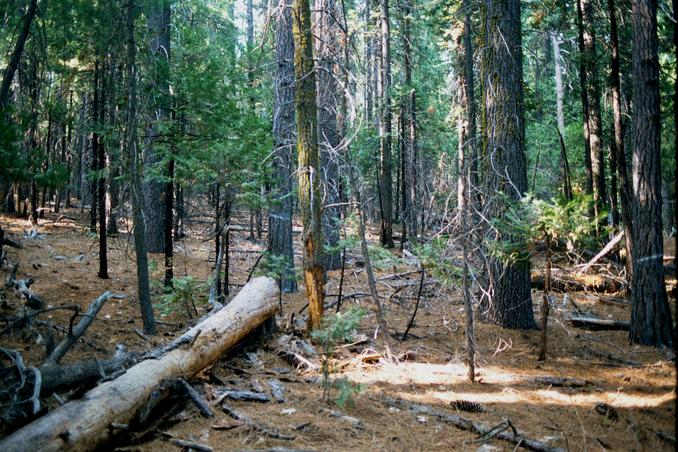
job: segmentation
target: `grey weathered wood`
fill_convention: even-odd
[[[225,352],[273,315],[277,307],[277,287],[274,279],[262,277],[251,280],[227,306],[194,327],[190,332],[201,331],[194,341],[170,351],[156,359],[145,360],[127,370],[124,374],[89,391],[83,399],[71,402],[59,408],[17,431],[0,442],[0,450],[15,451],[29,450],[52,451],[64,450],[75,451],[93,450],[111,440],[116,432],[109,429],[110,423],[130,424],[139,410],[143,408],[149,397],[162,381],[174,378],[189,378],[216,360]]]
[[[91,324],[98,313],[105,303],[112,295],[111,291],[107,291],[92,302],[87,311],[77,325],[69,333],[55,348],[45,361],[45,364],[55,364],[59,362],[67,352],[77,341],[84,333]]]

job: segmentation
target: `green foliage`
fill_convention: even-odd
[[[267,276],[277,280],[281,279],[290,267],[290,263],[287,256],[273,254],[269,252],[265,252],[263,257],[255,273],[258,276]]]
[[[508,265],[512,265],[528,261],[533,253],[538,242],[544,242],[552,248],[561,241],[569,251],[581,246],[588,246],[595,242],[592,227],[596,219],[590,217],[593,201],[590,195],[575,193],[574,199],[570,201],[560,197],[546,201],[538,199],[531,193],[515,202],[504,195],[502,203],[505,207],[503,214],[492,220],[492,224],[500,234],[499,239],[489,242],[490,253]],[[598,221],[602,220],[606,214],[602,213]]]
[[[441,236],[420,244],[413,245],[413,252],[421,259],[422,265],[433,276],[439,281],[444,284],[451,285],[458,283],[462,275],[462,270],[459,264],[449,252],[448,241],[448,236]]]
[[[385,269],[393,265],[398,262],[398,258],[390,251],[380,245],[376,245],[368,244],[368,252],[370,256],[370,261],[374,269]]]
[[[196,305],[200,305],[201,299],[200,295],[208,286],[191,276],[186,276],[182,277],[176,277],[172,279],[172,286],[164,288],[165,293],[160,296],[158,302],[154,304],[154,307],[163,317],[178,311],[181,307],[185,308],[187,315],[192,318]]]
[[[332,372],[330,365],[330,359],[334,352],[336,345],[342,342],[349,341],[366,313],[362,308],[351,307],[345,313],[337,313],[332,316],[325,316],[322,321],[321,329],[312,332],[311,335],[314,340],[323,346],[323,376],[322,385],[324,389],[323,398],[326,398],[330,389],[334,389],[338,391],[338,395],[335,401],[339,406],[351,405],[353,402],[353,396],[360,393],[364,389],[364,385],[354,385],[345,378],[330,380],[330,376]]]

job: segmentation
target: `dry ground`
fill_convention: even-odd
[[[572,308],[559,294],[549,331],[549,360],[537,362],[539,331],[509,331],[485,324],[477,325],[478,382],[471,384],[466,379],[463,305],[459,288],[444,288],[432,281],[426,286],[412,336],[404,342],[392,341],[392,353],[402,359],[362,360],[359,355],[371,352],[369,343],[340,349],[341,375],[366,386],[351,407],[339,408],[331,401],[324,401],[319,373],[296,371],[269,349],[251,350],[256,359],[239,352],[219,361],[195,383],[209,394],[216,381],[245,389],[258,388],[274,377],[284,382],[287,395],[286,403],[232,402],[232,406],[259,422],[296,436],[294,441],[273,440],[242,426],[221,430],[234,422],[217,408],[215,418],[204,420],[190,403],[164,430],[180,438],[190,439],[220,450],[287,448],[325,450],[477,450],[483,445],[471,434],[427,416],[417,416],[385,405],[385,396],[414,401],[456,414],[449,402],[464,400],[483,404],[486,412],[458,414],[494,426],[508,418],[524,435],[571,451],[598,450],[674,450],[675,444],[660,436],[674,436],[675,372],[667,351],[628,345],[626,332],[596,332],[573,328],[564,318]],[[31,225],[26,221],[0,215],[0,225],[21,241],[25,249],[8,251],[11,262],[20,261],[19,277],[33,277],[36,281],[32,288],[52,306],[78,304],[84,308],[105,290],[129,295],[126,299],[108,301],[86,334],[87,343],[80,342],[63,360],[68,363],[92,356],[107,357],[119,342],[134,350],[145,350],[171,339],[183,329],[188,319],[182,310],[165,317],[150,345],[132,330],[142,328],[135,297],[135,275],[132,244],[127,233],[109,239],[110,280],[97,279],[97,239],[88,235],[84,214],[72,209],[65,218],[49,213],[39,226],[40,239],[23,238]],[[411,314],[418,287],[417,273],[402,277],[385,279],[379,285],[390,328],[402,333]],[[213,244],[202,242],[206,232],[193,227],[188,237],[176,243],[176,274],[208,280]],[[231,262],[231,282],[243,284],[265,243],[248,242],[243,231],[233,235]],[[50,332],[36,327],[30,332],[0,336],[0,345],[20,351],[29,363],[40,363],[44,358],[44,341]],[[629,318],[629,306],[596,294],[569,293],[579,306],[604,317]],[[367,293],[366,273],[349,258],[343,294]],[[283,315],[277,319],[282,328],[290,312],[297,312],[306,304],[302,294],[283,295]],[[533,381],[541,375],[585,380],[585,386],[553,387]],[[177,450],[160,435],[151,441],[131,448],[145,450]],[[10,290],[2,288],[8,305],[1,314],[9,317],[22,303]],[[604,402],[616,408],[620,418],[615,421],[596,413],[595,406]],[[378,270],[379,278],[413,269],[399,262]],[[372,337],[376,323],[374,315],[366,315],[359,332]],[[484,450],[513,450],[514,445],[493,439],[487,442]],[[42,317],[66,326],[69,314],[56,311]],[[329,275],[327,293],[337,294],[339,271]],[[369,297],[344,299],[343,307],[356,304],[369,308]],[[337,411],[360,420],[357,424],[335,416]],[[163,256],[156,256],[159,270],[152,276],[160,281]],[[539,293],[533,293],[537,317]]]

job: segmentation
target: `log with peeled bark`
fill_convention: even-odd
[[[570,320],[573,326],[595,330],[617,330],[628,331],[630,328],[630,323],[627,321],[600,318],[588,315],[573,315]]]
[[[156,359],[145,360],[127,370],[124,374],[89,391],[82,399],[68,403],[8,436],[0,444],[0,450],[38,450],[45,451],[68,450],[72,451],[93,450],[112,438],[115,432],[111,424],[132,424],[135,416],[146,404],[150,396],[163,380],[181,378],[190,378],[215,361],[228,350],[274,314],[277,307],[277,284],[272,278],[261,277],[251,280],[228,305],[195,326],[187,332],[194,340],[170,351]]]

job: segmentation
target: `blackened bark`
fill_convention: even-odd
[[[587,71],[584,57],[585,53],[583,12],[580,0],[576,0],[577,10],[578,42],[579,54],[580,54],[579,63],[579,74],[580,90],[583,118],[584,145],[585,149],[584,155],[585,159],[586,181],[586,193],[593,195],[593,179],[589,133],[590,116],[589,109]]]
[[[128,0],[126,9],[127,67],[126,71],[127,81],[127,101],[126,148],[128,154],[132,184],[134,232],[134,238],[136,262],[138,297],[144,328],[144,334],[155,334],[155,320],[151,302],[148,269],[148,262],[145,237],[145,225],[143,219],[143,202],[142,183],[140,171],[140,157],[137,148],[137,128],[136,45],[134,37],[134,0]]]
[[[105,174],[106,156],[104,140],[100,140],[97,149],[97,168],[98,172],[97,187],[97,200],[99,216],[99,266],[98,277],[102,279],[108,279],[107,242],[106,207],[106,178]],[[100,90],[99,111],[95,113],[95,117],[98,117],[95,127],[102,127],[105,114],[105,83],[102,81]],[[103,70],[101,75],[105,74],[105,70]]]
[[[379,75],[380,113],[379,128],[380,148],[379,183],[381,215],[380,242],[385,248],[393,248],[392,227],[392,160],[391,156],[392,136],[391,74],[390,27],[389,0],[379,0],[380,6],[380,32],[381,46]]]
[[[165,220],[164,224],[165,228],[164,235],[165,245],[164,243],[165,266],[164,287],[171,287],[174,276],[173,255],[173,216],[174,200],[173,196],[174,192],[174,182],[175,162],[173,158],[169,159],[167,172],[168,180],[165,192]]]
[[[634,239],[633,254],[633,281],[631,291],[632,306],[630,340],[634,343],[669,346],[672,342],[672,322],[664,283],[661,188],[660,115],[659,72],[657,26],[657,0],[634,0],[632,13],[634,36],[633,59],[633,113],[632,117],[634,132],[633,167],[633,200],[635,219],[633,226]]]
[[[274,77],[273,127],[274,146],[273,155],[274,177],[272,184],[273,196],[276,200],[269,208],[269,251],[274,255],[286,258],[286,266],[280,279],[280,290],[285,293],[297,292],[297,286],[294,269],[292,221],[293,214],[292,197],[292,176],[294,169],[292,154],[296,138],[294,103],[294,44],[292,30],[291,0],[280,0],[276,14],[275,48],[276,66]]]
[[[633,238],[632,227],[631,185],[628,177],[625,145],[624,140],[624,132],[622,124],[621,84],[620,73],[620,64],[617,21],[616,16],[615,0],[608,0],[608,10],[610,21],[611,72],[611,84],[614,138],[613,140],[616,152],[616,171],[619,181],[619,187],[621,214],[621,218],[625,235],[626,262],[627,280],[631,283],[633,270],[632,259]],[[617,197],[616,193],[612,192],[612,196]]]
[[[146,130],[144,158],[144,167],[162,174],[164,169],[159,167],[163,159],[162,153],[158,145],[160,134],[159,125],[168,120],[168,112],[170,111],[169,94],[170,28],[171,11],[169,0],[152,0],[150,4],[150,10],[148,20],[148,26],[151,39],[149,47],[153,63],[150,85],[152,110],[150,120],[150,127]],[[147,175],[143,188],[144,202],[144,215],[146,226],[148,252],[159,253],[164,251],[165,211],[166,184],[155,177]]]
[[[484,174],[487,207],[493,216],[502,216],[504,208],[501,199],[494,194],[502,192],[512,200],[519,200],[527,190],[522,59],[520,9],[520,0],[487,0],[484,5],[484,48],[481,71],[484,98],[483,121],[483,150],[487,164]],[[510,265],[494,257],[488,257],[487,290],[491,297],[483,296],[481,304],[481,314],[486,320],[508,328],[535,328],[532,306],[530,284],[530,266],[528,258]],[[501,237],[505,240],[518,241],[516,237]]]
[[[337,79],[338,69],[337,58],[341,57],[338,38],[341,32],[339,25],[341,20],[337,0],[315,0],[314,15],[314,27],[316,38],[314,42],[317,76],[318,132],[323,188],[323,196],[324,202],[322,220],[324,243],[323,258],[323,268],[327,271],[338,269],[341,263],[340,252],[338,247],[341,215],[341,210],[339,204],[339,148],[342,138],[337,127],[337,118],[339,103],[339,84]]]

